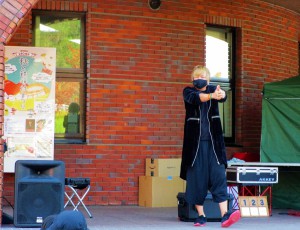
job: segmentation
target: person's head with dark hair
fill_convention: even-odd
[[[80,109],[79,104],[78,104],[74,102],[73,102],[69,105],[68,109],[69,113],[79,113]]]
[[[57,215],[52,215],[47,217],[44,222],[41,228],[41,230],[88,230],[87,225],[85,218],[81,212],[77,211],[66,210],[64,211],[63,211]]]

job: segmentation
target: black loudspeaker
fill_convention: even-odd
[[[13,224],[13,217],[8,214],[7,215],[4,211],[2,214],[2,222],[1,222],[3,225],[8,224],[8,225]]]
[[[178,216],[181,221],[192,222],[198,217],[198,213],[194,205],[189,204],[186,200],[185,197],[185,193],[180,192],[177,196],[178,202]],[[217,221],[217,222],[221,221],[221,214],[218,203],[213,202],[212,194],[208,193],[205,200],[203,205],[204,207],[204,211],[206,215],[207,221],[213,222]],[[228,194],[228,210],[232,209],[233,196],[232,194]]]
[[[63,161],[43,160],[18,160],[15,164],[15,189],[14,212],[13,218],[15,227],[41,227],[43,221],[47,216],[60,213],[64,208],[64,198],[65,176],[65,165]]]

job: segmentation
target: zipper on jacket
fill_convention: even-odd
[[[201,119],[201,109],[199,104],[199,118],[191,118],[191,120],[198,120],[199,124],[199,138],[197,147],[196,154],[192,163],[191,167],[193,167],[194,164],[197,156],[198,154],[199,147],[200,143],[201,135],[201,121],[200,123]]]
[[[218,165],[220,165],[220,163],[217,156],[214,146],[214,142],[210,129],[211,126],[210,125],[209,116],[208,118],[209,111],[211,107],[211,103],[210,101],[208,110],[207,114],[207,117],[209,125],[209,132],[212,144],[214,154],[216,158]],[[212,116],[212,120],[213,118],[217,118],[220,116]]]

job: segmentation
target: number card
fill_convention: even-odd
[[[265,217],[269,216],[269,210],[268,206],[267,197],[265,196],[239,196],[238,201],[239,201],[239,205],[242,217]]]

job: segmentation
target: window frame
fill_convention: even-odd
[[[298,41],[298,75],[300,75],[300,41]]]
[[[236,75],[236,68],[237,60],[236,62],[237,48],[236,50],[237,44],[237,40],[236,38],[237,32],[236,28],[227,26],[223,26],[208,24],[206,24],[205,31],[205,37],[207,34],[206,30],[208,29],[212,29],[223,30],[231,33],[231,45],[229,51],[230,59],[229,57],[230,62],[228,63],[229,65],[229,79],[219,79],[215,77],[214,77],[210,79],[210,83],[213,85],[219,85],[224,88],[226,92],[231,91],[232,96],[231,113],[231,136],[229,137],[224,136],[224,139],[226,146],[235,145],[235,138],[236,134],[235,125],[236,120],[235,117],[235,109],[236,105],[235,98],[236,87],[235,83]],[[225,124],[224,117],[224,116],[220,119],[223,119],[222,123]],[[205,53],[205,58],[206,56],[206,51]],[[223,128],[223,133],[224,131],[224,126]],[[206,40],[205,38],[205,42],[206,44]]]
[[[79,97],[80,109],[80,116],[79,133],[71,135],[61,134],[55,133],[55,143],[82,143],[86,142],[86,84],[87,80],[86,73],[87,66],[86,59],[86,40],[85,36],[86,26],[86,14],[81,12],[73,12],[69,10],[67,14],[63,11],[55,11],[39,10],[32,10],[32,26],[33,36],[32,43],[35,47],[35,35],[36,16],[54,16],[60,18],[72,18],[77,17],[81,22],[81,26],[80,55],[80,68],[62,68],[56,67],[56,82],[65,82],[72,81],[79,82],[80,86],[80,93]]]

